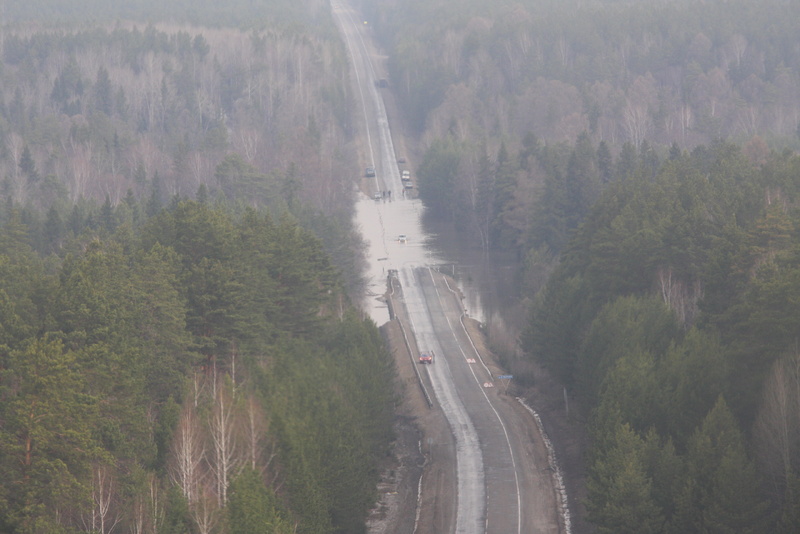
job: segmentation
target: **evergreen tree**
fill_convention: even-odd
[[[677,500],[684,482],[685,468],[683,458],[678,455],[672,439],[662,440],[655,430],[651,428],[645,438],[644,460],[647,472],[653,480],[652,493],[655,504],[662,511],[667,522],[667,527],[663,530],[668,532],[668,525],[676,511]]]
[[[622,147],[620,154],[617,161],[616,175],[619,179],[623,179],[632,177],[636,174],[638,166],[638,155],[636,147],[630,143],[625,143]]]
[[[725,389],[727,381],[727,363],[724,357],[724,351],[717,336],[692,328],[682,341],[670,347],[661,363],[659,371],[660,383],[659,389],[660,403],[663,408],[663,415],[657,419],[669,435],[673,436],[677,443],[684,444],[709,412]]]
[[[576,139],[576,144],[568,162],[564,185],[566,193],[565,217],[567,230],[575,230],[588,213],[592,205],[597,199],[600,193],[600,181],[595,158],[595,152],[588,135],[584,132]]]
[[[484,145],[482,154],[478,162],[478,172],[477,189],[475,197],[474,213],[476,224],[481,240],[483,248],[487,249],[492,246],[491,224],[495,217],[495,175],[492,171],[492,163],[486,151],[486,147]]]
[[[614,179],[613,160],[608,144],[604,141],[600,141],[597,148],[596,159],[601,182],[605,185]]]
[[[230,490],[230,499],[227,507],[229,534],[291,534],[294,530],[287,521],[282,518],[279,512],[278,502],[274,495],[265,485],[259,474],[252,470],[245,470],[232,482]]]
[[[645,469],[644,458],[645,444],[627,424],[617,426],[604,455],[591,466],[587,483],[588,497],[587,507],[589,518],[598,528],[598,532],[606,534],[643,533],[660,533],[664,522],[663,514],[654,501],[652,491],[652,482]]]
[[[765,532],[767,528],[767,503],[759,497],[760,481],[754,466],[745,453],[743,437],[733,416],[721,396],[690,440],[687,455],[687,495],[676,517],[676,525],[690,525],[694,531],[717,533],[733,532],[752,533]]]
[[[668,159],[670,161],[675,161],[679,160],[682,156],[682,152],[676,141],[670,147]]]
[[[116,229],[116,223],[114,209],[108,195],[106,195],[104,204],[102,205],[100,213],[100,223],[102,228],[108,232],[111,233]]]
[[[157,171],[154,174],[151,185],[151,190],[150,195],[146,204],[145,210],[147,217],[152,217],[156,215],[162,207],[163,205],[160,176]]]
[[[578,354],[581,341],[574,333],[580,329],[586,319],[585,315],[586,311],[583,299],[586,289],[584,280],[580,276],[568,277],[562,272],[556,271],[532,307],[530,321],[522,336],[522,341],[524,349],[553,373],[562,383],[571,388],[575,386],[576,373],[580,371],[577,365]]]
[[[179,280],[180,270],[179,256],[172,250],[157,243],[136,262],[131,275],[134,282],[131,296],[134,302],[136,338],[145,358],[146,387],[150,398],[159,402],[180,394],[183,381],[190,371],[192,364],[196,363],[197,356],[193,349],[191,337],[186,329],[186,305]]]
[[[90,475],[90,461],[101,454],[92,437],[92,430],[96,422],[96,400],[85,393],[85,382],[76,369],[75,354],[65,350],[60,341],[33,340],[26,349],[11,352],[8,359],[8,369],[3,379],[4,389],[10,393],[0,407],[0,418],[4,422],[0,440],[0,463],[5,483],[15,490],[8,495],[11,522],[21,532],[58,531],[62,510],[83,510],[87,503],[88,491],[85,485]]]
[[[96,80],[93,88],[95,105],[97,110],[107,115],[111,115],[114,108],[113,90],[108,71],[104,66],[100,66],[98,70]]]
[[[177,486],[171,486],[167,491],[165,516],[163,526],[158,533],[169,534],[194,534],[194,530],[188,504],[180,490]]]
[[[777,532],[781,534],[796,534],[800,525],[800,480],[797,476],[793,476],[787,482],[787,488],[777,528]]]
[[[653,354],[639,346],[634,345],[622,348],[614,365],[604,377],[600,393],[600,403],[612,403],[619,412],[621,418],[636,431],[644,432],[660,414],[657,402],[657,389],[658,383],[656,371],[656,362]]]
[[[446,219],[451,219],[455,216],[454,209],[454,193],[456,180],[459,172],[460,148],[452,137],[435,141],[426,152],[417,173],[419,193],[420,197],[431,210],[439,217]]]
[[[516,176],[516,169],[509,155],[504,142],[499,149],[494,170],[493,191],[492,197],[494,205],[492,211],[494,217],[491,221],[492,239],[493,246],[499,249],[509,249],[515,247],[518,240],[517,231],[512,220],[515,207],[515,193],[518,188]]]
[[[20,171],[26,176],[29,183],[36,183],[39,179],[39,175],[31,152],[27,144],[23,147],[23,151],[20,157],[19,164]]]
[[[44,227],[44,234],[43,238],[47,251],[54,253],[58,251],[61,247],[65,228],[58,211],[52,206],[48,211]]]
[[[620,358],[639,353],[648,353],[649,357],[642,355],[641,364],[652,369],[652,361],[647,363],[648,359],[654,357],[659,358],[668,348],[678,332],[678,326],[673,315],[661,301],[651,298],[622,297],[604,306],[594,319],[583,341],[578,360],[578,381],[582,399],[586,402],[586,406],[595,406],[601,386],[607,378],[609,372]],[[637,401],[633,397],[630,401],[634,409]],[[630,369],[642,370],[637,364]],[[641,427],[636,429],[645,432],[646,428]],[[643,384],[635,387],[648,387]]]

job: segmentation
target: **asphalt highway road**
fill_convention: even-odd
[[[407,221],[409,216],[419,216],[413,200],[403,200],[395,193],[395,202],[375,202],[381,234],[380,258],[369,258],[396,272],[401,289],[396,306],[403,306],[402,316],[411,335],[414,351],[434,351],[434,364],[428,365],[416,364],[423,384],[432,394],[434,408],[443,414],[439,428],[422,428],[429,449],[435,445],[445,451],[442,455],[429,454],[426,472],[437,472],[435,484],[423,477],[414,534],[452,533],[467,534],[518,534],[563,532],[552,474],[548,465],[548,455],[532,416],[513,398],[503,393],[502,371],[489,360],[488,354],[480,354],[465,327],[464,312],[459,295],[445,277],[420,260],[420,244],[399,244],[386,234],[409,233],[390,226],[403,218],[407,226],[419,227],[419,221]],[[349,5],[341,0],[333,0],[333,12],[351,56],[360,116],[357,120],[360,126],[365,166],[375,166],[374,191],[399,190],[402,186],[389,123],[381,92],[374,82],[381,77],[367,25]]]
[[[374,48],[369,40],[368,26],[348,4],[339,0],[332,0],[332,10],[350,54],[358,95],[359,105],[363,122],[363,132],[366,142],[365,165],[376,169],[374,180],[374,192],[393,191],[395,198],[400,198],[403,187],[394,147],[387,113],[381,92],[385,90],[378,87],[375,83],[386,76],[373,64]]]
[[[398,273],[403,289],[405,309],[420,351],[434,350],[434,364],[423,366],[436,400],[437,408],[443,411],[454,437],[456,453],[457,512],[452,532],[501,534],[560,533],[559,516],[548,463],[540,447],[536,447],[536,433],[529,414],[521,409],[517,401],[504,393],[504,381],[498,378],[497,370],[489,367],[473,343],[463,323],[464,316],[460,298],[445,276],[427,267],[407,268]]]

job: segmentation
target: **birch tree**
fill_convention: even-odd
[[[800,353],[776,361],[764,386],[761,406],[755,427],[755,438],[761,464],[773,482],[773,487],[779,496],[787,487],[790,480],[797,475],[800,446]]]
[[[204,478],[203,463],[206,454],[200,426],[193,406],[189,402],[183,409],[175,435],[172,448],[172,462],[169,470],[170,478],[181,490],[185,498],[190,504],[196,501],[199,496],[200,484]]]
[[[217,498],[217,503],[220,508],[224,506],[227,501],[227,490],[231,478],[241,464],[241,457],[237,448],[235,417],[232,389],[229,383],[216,388],[216,395],[209,425],[212,448],[210,469],[213,477]]]
[[[91,486],[92,508],[88,518],[84,518],[84,525],[88,530],[101,534],[111,534],[121,521],[121,515],[116,508],[116,487],[110,467],[106,465],[95,465],[92,471],[92,482]]]

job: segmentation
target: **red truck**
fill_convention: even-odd
[[[419,357],[419,363],[422,364],[432,364],[433,362],[433,352],[429,352],[431,353],[421,353]]]

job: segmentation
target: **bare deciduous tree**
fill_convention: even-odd
[[[93,149],[91,143],[77,143],[73,142],[71,145],[72,179],[72,185],[71,189],[74,201],[88,194],[88,187],[91,182],[95,172],[93,161]]]
[[[103,465],[95,465],[92,471],[92,483],[91,488],[92,508],[88,519],[84,517],[84,527],[88,530],[102,534],[110,534],[121,521],[121,515],[114,509],[116,497],[116,490],[110,467]]]
[[[199,488],[204,477],[203,466],[205,451],[201,429],[195,413],[194,405],[189,404],[184,406],[172,444],[172,461],[169,471],[172,481],[181,488],[184,496],[189,503],[193,503],[199,496]]]
[[[190,512],[197,526],[199,534],[209,534],[213,532],[218,522],[220,510],[217,497],[209,484],[204,484],[200,490],[198,497],[190,506]]]
[[[800,353],[796,353],[776,361],[764,386],[761,407],[755,424],[754,435],[759,457],[768,477],[773,483],[773,487],[778,495],[782,494],[790,477],[797,475],[797,470],[800,465]]]
[[[241,457],[237,449],[233,399],[231,386],[226,384],[217,387],[209,427],[213,449],[211,457],[210,468],[213,478],[219,508],[227,503],[227,490],[231,478],[241,465]]]
[[[164,505],[162,501],[160,481],[154,473],[149,473],[147,477],[147,486],[146,491],[138,492],[134,498],[131,513],[130,530],[132,534],[157,534],[163,523],[164,515]]]

